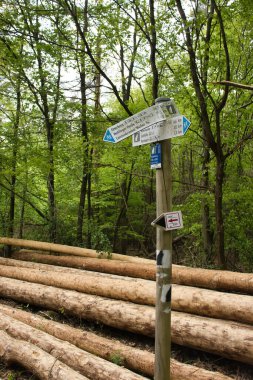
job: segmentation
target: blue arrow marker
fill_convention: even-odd
[[[184,134],[186,133],[188,129],[191,124],[191,123],[184,115],[183,117],[183,134]]]
[[[115,143],[115,139],[112,135],[109,129],[107,129],[103,139],[103,141]]]

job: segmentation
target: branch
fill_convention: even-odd
[[[46,220],[48,220],[47,216],[40,211],[33,203],[25,198],[21,195],[9,188],[4,184],[0,182],[0,187],[2,187],[6,189],[7,191],[12,192],[18,197],[28,204],[37,212],[39,216]]]
[[[252,92],[253,88],[253,85],[247,85],[238,83],[225,80],[217,82],[211,82],[212,84],[217,85],[222,85],[234,87],[239,88],[246,90],[251,90]]]

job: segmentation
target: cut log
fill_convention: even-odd
[[[83,269],[91,271],[115,274],[117,275],[154,280],[156,276],[154,263],[152,263],[137,265],[136,263],[114,260],[105,259],[91,258],[68,256],[61,256],[49,255],[45,253],[38,253],[35,251],[20,250],[22,251],[12,253],[12,257],[19,260],[24,260],[43,263],[76,268]]]
[[[63,363],[91,379],[96,380],[142,380],[147,379],[142,376],[136,374],[129,370],[107,361],[85,351],[66,341],[57,338],[43,331],[37,329],[17,320],[2,312],[0,312],[0,329],[5,331],[14,338],[28,341],[36,346],[49,353],[56,358],[60,358]]]
[[[41,306],[53,310],[59,310],[88,320],[97,321],[113,327],[153,337],[154,336],[155,316],[155,307],[139,305],[128,302],[112,300],[97,296],[93,296],[67,290],[5,278],[0,278],[0,296],[9,298],[23,302]],[[184,313],[176,312],[172,312],[172,341],[178,344],[213,353],[229,358],[251,364],[253,359],[253,329],[251,326],[218,319],[206,318]]]
[[[0,357],[3,361],[13,363],[13,362],[18,363],[36,375],[39,379],[44,380],[64,380],[68,379],[83,380],[90,380],[85,377],[79,373],[70,368],[58,360],[54,357],[32,344],[26,341],[18,340],[11,337],[5,332],[0,330]]]
[[[52,264],[68,266],[94,271],[111,273],[133,277],[137,277],[146,279],[155,280],[156,276],[156,271],[155,262],[152,260],[147,260],[140,265],[127,262],[123,263],[119,261],[115,262],[114,260],[105,260],[70,257],[44,255],[26,251],[14,253],[13,257],[23,260],[32,260]],[[200,287],[217,290],[225,290],[231,292],[237,292],[247,294],[253,294],[253,273],[238,273],[236,272],[185,267],[186,266],[173,265],[172,270],[172,282],[179,284]]]
[[[107,258],[115,260],[119,260],[141,264],[150,262],[151,261],[143,258],[129,256],[120,254],[103,252],[97,252],[96,250],[84,248],[70,246],[51,243],[45,242],[41,242],[29,240],[17,239],[13,238],[1,237],[0,240],[0,244],[30,248],[44,251],[55,252],[64,254],[80,256],[98,258]]]
[[[217,290],[222,290],[230,292],[237,292],[247,294],[253,294],[253,273],[242,273],[227,271],[205,269],[197,268],[192,268],[183,266],[173,265],[173,283],[182,284],[192,286],[200,287]]]
[[[156,293],[155,282],[141,279],[134,279],[117,276],[111,277],[107,275],[91,272],[87,276],[86,272],[75,270],[66,276],[66,273],[57,272],[58,267],[53,266],[54,270],[52,275],[52,270],[48,271],[32,269],[28,270],[24,268],[0,265],[0,276],[6,277],[63,288],[114,299],[118,299],[146,305],[155,305],[155,291]],[[209,290],[174,284],[172,294],[172,310],[181,311],[194,314],[246,323],[253,325],[253,305],[252,296],[225,293]]]
[[[87,319],[93,321],[97,321],[102,323],[119,329],[126,330],[150,336],[154,336],[154,307],[139,305],[127,302],[109,299],[98,296],[84,294],[75,291],[65,290],[49,286],[36,284],[4,277],[0,277],[0,296],[10,298],[22,302],[44,307],[50,310],[55,310],[62,313],[66,313]],[[142,313],[145,313],[145,322],[143,324]]]
[[[149,376],[154,376],[154,354],[150,352],[134,348],[126,345],[118,341],[102,337],[90,332],[85,331],[57,322],[48,320],[40,316],[4,305],[0,305],[0,311],[31,326],[46,332],[58,338],[69,342],[84,350],[108,360],[118,357],[122,360],[122,364],[126,367]],[[190,365],[184,364],[172,359],[171,362],[171,370],[172,380],[186,380],[190,379],[199,380],[229,380],[230,378],[220,373],[207,371],[203,369]]]
[[[30,269],[18,267],[2,265],[0,265],[0,276],[12,278],[61,288],[73,290],[89,294],[97,295],[109,298],[130,301],[138,304],[151,305],[155,305],[155,282],[141,279],[126,278],[117,276],[112,277],[94,272],[89,272],[88,276],[84,271],[76,270],[77,273],[68,271],[67,277],[65,272],[48,271],[35,269]]]

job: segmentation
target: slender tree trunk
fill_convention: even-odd
[[[17,158],[18,150],[18,133],[20,116],[21,106],[21,100],[20,81],[20,77],[18,80],[17,89],[16,96],[17,94],[16,114],[15,121],[14,119],[13,134],[13,141],[12,158],[12,162],[11,185],[10,199],[9,218],[9,222],[8,235],[13,238],[14,230],[15,207],[15,192],[16,178],[17,180],[16,173]]]
[[[209,172],[210,154],[209,149],[204,142],[203,152],[202,169],[202,185],[205,189],[203,194],[204,194],[201,202],[202,212],[202,233],[203,245],[206,261],[207,263],[211,263],[213,258],[212,257],[213,239],[213,235],[211,230],[210,219],[210,211],[208,202],[205,196],[206,191],[209,187]]]
[[[47,184],[48,191],[49,213],[49,231],[50,241],[55,242],[56,242],[57,238],[57,223],[55,199],[55,185],[54,162],[54,125],[48,118],[46,121],[47,137],[49,157],[49,170]]]
[[[117,220],[115,224],[114,233],[113,248],[114,252],[118,250],[124,254],[125,252],[126,254],[126,241],[127,240],[122,237],[119,238],[119,231],[121,226],[126,226],[128,222],[127,221],[127,213],[128,201],[130,193],[132,182],[132,177],[134,166],[134,162],[133,160],[131,167],[129,177],[125,179],[121,186],[121,191],[122,195],[121,206],[119,214]],[[119,241],[117,241],[120,240],[120,246],[118,245]]]
[[[159,78],[159,76],[156,63],[156,45],[157,41],[156,30],[155,11],[154,0],[149,0],[150,18],[151,29],[150,36],[150,61],[152,72],[152,96],[154,101],[158,96]]]
[[[88,176],[87,181],[88,179],[87,186],[87,220],[88,224],[87,233],[87,248],[91,248],[92,246],[92,233],[91,228],[92,212],[91,193],[92,176],[91,169],[92,163],[93,149],[91,149],[89,157],[89,169]]]
[[[28,182],[28,170],[26,166],[26,168],[25,181],[23,189],[22,200],[21,207],[20,218],[19,235],[19,239],[22,239],[23,237],[24,228],[25,220],[24,222],[25,214],[25,202],[27,190]],[[27,161],[26,164],[27,166]]]
[[[82,180],[81,184],[79,204],[78,208],[77,229],[77,243],[82,245],[83,241],[83,226],[84,218],[85,204],[87,193],[87,188],[89,180],[89,145],[88,136],[87,113],[87,102],[86,89],[87,85],[86,70],[85,54],[83,50],[83,55],[80,57],[76,57],[80,64],[79,75],[80,73],[81,91],[81,116],[82,120],[81,123],[82,129],[83,151],[83,159]],[[84,22],[83,32],[85,36],[88,29],[88,0],[85,0],[84,10],[83,14]]]
[[[222,213],[223,207],[223,185],[225,164],[222,158],[217,157],[216,166],[216,175],[215,198],[215,206],[216,228],[216,252],[215,261],[217,265],[223,269],[226,269],[226,263],[224,245],[224,228],[223,211]]]

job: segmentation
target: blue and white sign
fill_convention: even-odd
[[[157,169],[161,168],[161,144],[158,143],[151,146],[151,169]]]
[[[126,119],[107,129],[103,139],[104,141],[109,142],[116,143],[128,137],[145,128],[165,120],[179,114],[179,113],[173,100],[169,100],[166,102],[152,106]],[[138,133],[135,137],[136,142],[138,143]]]
[[[166,121],[160,122],[146,128],[138,132],[138,134],[134,134],[132,140],[132,146],[138,146],[155,142],[157,142],[171,138],[182,136],[187,132],[191,123],[184,115],[179,115],[166,119]]]

